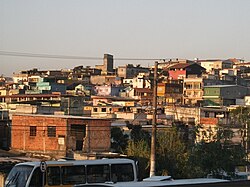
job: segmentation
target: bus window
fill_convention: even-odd
[[[34,167],[32,166],[23,165],[21,166],[15,166],[11,171],[6,180],[5,185],[7,187],[14,186],[23,187],[25,186],[30,175]]]
[[[134,176],[133,165],[131,164],[112,164],[111,167],[111,171],[112,181],[115,182],[123,182],[132,181],[134,180]]]
[[[47,175],[48,185],[52,186],[56,185],[60,185],[61,182],[60,181],[61,176],[60,175],[60,167],[54,166],[56,167],[52,166],[54,167],[48,167],[47,170]]]
[[[42,184],[43,186],[42,182],[43,176],[43,172],[42,174],[41,170],[39,166],[38,168],[36,168],[32,175],[31,181],[29,187],[43,187]]]
[[[107,165],[88,165],[87,168],[87,182],[90,183],[97,183],[110,181],[110,176],[109,165],[105,164]]]
[[[61,166],[62,176],[62,184],[68,185],[71,184],[82,184],[86,183],[85,168],[84,166],[63,166],[62,168]]]

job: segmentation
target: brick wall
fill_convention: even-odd
[[[84,132],[83,143],[83,152],[108,151],[110,150],[110,126],[111,122],[109,120],[101,119],[95,119],[73,118],[67,118],[62,116],[42,115],[13,115],[12,122],[12,141],[11,145],[12,149],[17,150],[28,152],[48,153],[56,155],[66,156],[66,152],[70,150],[74,150],[76,147],[76,137],[70,133],[70,128],[71,124],[78,125],[86,125],[86,132]],[[48,137],[48,126],[56,126],[56,137]],[[36,136],[30,136],[30,126],[36,126]]]
[[[43,152],[41,153],[50,152],[54,152],[59,150],[58,137],[60,135],[66,136],[66,128],[67,120],[62,118],[52,118],[44,116],[35,116],[37,115],[30,116],[14,115],[12,119],[12,143],[11,145],[12,149],[35,152]],[[55,126],[56,128],[56,136],[54,137],[48,137],[48,126]],[[36,126],[36,136],[30,136],[30,126]],[[62,150],[66,151],[66,147]]]

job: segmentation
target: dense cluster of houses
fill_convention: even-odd
[[[0,148],[27,152],[66,156],[73,154],[87,157],[100,154],[106,154],[110,152],[110,130],[112,126],[119,126],[126,128],[127,122],[150,129],[152,116],[153,86],[153,72],[155,67],[146,67],[130,64],[114,67],[113,55],[105,54],[103,60],[103,64],[92,67],[79,66],[69,70],[54,70],[42,71],[35,69],[14,73],[12,78],[0,77]],[[167,61],[159,61],[157,80],[157,125],[171,127],[173,122],[180,121],[188,126],[200,125],[204,127],[197,140],[205,137],[206,128],[215,129],[219,125],[230,125],[230,110],[238,106],[250,106],[250,78],[250,64],[240,59],[212,60],[190,60],[172,59]]]

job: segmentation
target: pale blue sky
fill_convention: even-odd
[[[250,60],[250,0],[0,0],[0,51],[7,51],[59,55],[67,55],[97,57],[103,57],[103,53],[108,53],[113,54],[115,58],[184,58],[191,59],[198,58],[202,59],[227,58],[243,58],[247,61]],[[78,65],[88,65],[101,64],[103,61],[79,60],[62,60],[20,57],[0,56],[0,74],[10,75],[14,72],[33,68],[46,69],[55,69],[72,68]],[[140,63],[146,66],[155,63],[148,61],[137,62],[123,61],[115,61],[115,66],[130,63]]]

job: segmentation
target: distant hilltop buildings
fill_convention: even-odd
[[[117,125],[130,133],[126,126],[128,122],[134,125],[140,125],[146,129],[151,128],[153,92],[153,73],[154,67],[143,67],[139,65],[130,64],[114,67],[113,55],[104,54],[103,65],[73,67],[69,70],[51,70],[41,71],[37,69],[25,70],[14,74],[11,80],[4,77],[0,77],[0,133],[0,148],[11,149],[23,152],[46,154],[53,157],[64,156],[94,157],[111,152],[110,143],[111,139],[110,128]],[[170,127],[179,122],[191,127],[199,125],[204,127],[196,141],[206,138],[205,129],[210,128],[215,134],[217,125],[226,125],[230,123],[230,110],[239,106],[245,107],[250,105],[250,96],[249,92],[250,80],[250,62],[245,62],[240,59],[227,59],[205,60],[200,59],[186,60],[173,59],[168,61],[159,61],[157,82],[157,101],[158,105],[157,122],[160,126]],[[241,141],[240,136],[235,129],[235,141]]]

